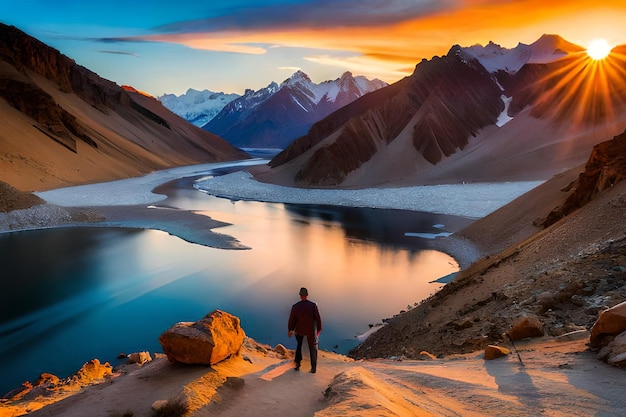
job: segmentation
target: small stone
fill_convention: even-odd
[[[153,402],[151,408],[156,412],[157,412],[164,408],[168,405],[168,401],[166,400],[157,400]]]
[[[141,352],[139,352],[133,353],[129,355],[128,356],[129,363],[135,363],[140,365],[144,365],[144,364],[152,361],[152,358],[149,352],[145,351]]]
[[[494,345],[488,345],[485,349],[484,355],[484,359],[487,360],[491,360],[506,356],[506,355],[510,354],[510,350],[506,348]]]
[[[273,351],[283,356],[287,356],[289,352],[288,351],[284,345],[280,344],[277,344]]]

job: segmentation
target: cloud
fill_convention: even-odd
[[[276,69],[282,70],[295,72],[302,69],[300,67],[290,66],[280,66]]]
[[[98,52],[102,53],[113,54],[122,55],[126,55],[136,57],[140,57],[140,55],[136,53],[130,52],[121,51],[109,50],[99,50]]]
[[[454,7],[459,1],[447,0],[317,0],[300,3],[263,5],[229,10],[220,15],[206,18],[176,22],[156,27],[154,31],[161,34],[170,33],[200,33],[228,31],[234,30],[241,31],[253,31],[261,29],[279,30],[288,28],[293,29],[305,27],[322,29],[332,27],[375,26],[382,26],[404,21]]]
[[[396,80],[411,74],[414,68],[412,67],[405,67],[399,68],[395,62],[384,61],[374,58],[366,56],[350,56],[346,57],[326,55],[319,55],[315,56],[307,56],[303,58],[307,61],[316,63],[322,65],[336,67],[351,71],[372,78],[377,78],[385,80]]]

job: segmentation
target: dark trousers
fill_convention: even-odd
[[[316,369],[317,360],[318,352],[318,343],[317,338],[313,335],[306,335],[308,345],[309,348],[311,365],[312,370]],[[296,335],[297,345],[295,357],[295,362],[299,365],[302,359],[302,350],[303,340],[305,335]]]

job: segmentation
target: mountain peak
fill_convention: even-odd
[[[516,73],[525,63],[549,63],[560,59],[572,53],[581,52],[584,48],[569,42],[558,35],[544,34],[536,41],[530,45],[519,43],[516,47],[511,49],[505,48],[491,41],[485,46],[478,44],[468,47],[460,47],[456,50],[460,55],[462,59],[475,59],[479,61],[487,71],[494,73],[502,70],[511,73]],[[451,49],[451,52],[455,50],[456,46]]]
[[[312,82],[310,78],[307,74],[300,70],[297,70],[291,77],[285,80],[282,84],[283,85],[294,85],[299,83],[302,84],[309,84]]]
[[[584,51],[584,48],[568,41],[558,35],[552,34],[544,34],[536,41],[530,45],[532,52],[532,56],[529,62],[532,63],[546,63],[553,62],[570,54]]]

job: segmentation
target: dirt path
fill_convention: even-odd
[[[623,377],[623,371],[598,361],[593,353],[587,350],[584,339],[570,341],[539,340],[522,342],[517,346],[523,363],[513,354],[495,361],[485,361],[481,352],[430,361],[375,360],[371,361],[344,362],[341,356],[325,353],[321,359],[317,374],[308,374],[308,363],[303,363],[303,372],[294,371],[291,360],[285,360],[254,374],[245,375],[245,385],[239,389],[222,386],[211,403],[193,413],[194,417],[216,416],[229,417],[249,416],[266,417],[281,415],[296,416],[406,416],[478,417],[503,414],[521,417],[533,416],[572,417],[602,416],[609,417],[626,415],[626,381]]]
[[[326,352],[320,352],[318,366],[316,374],[309,373],[311,363],[307,360],[309,353],[305,351],[300,371],[295,371],[292,359],[284,360],[259,372],[244,376],[245,385],[239,388],[226,385],[220,387],[212,402],[194,413],[193,417],[207,417],[211,416],[234,417],[250,416],[263,417],[285,416],[296,417],[312,416],[327,405],[324,401],[324,392],[328,387],[335,375],[352,367],[354,363],[346,357]]]

